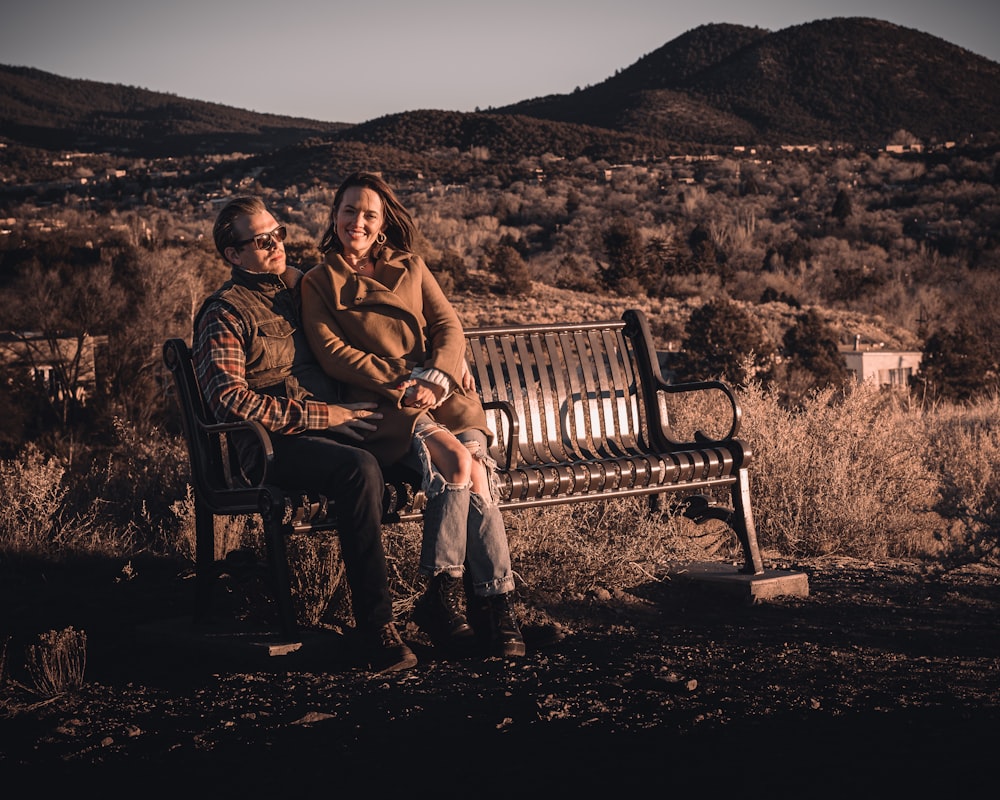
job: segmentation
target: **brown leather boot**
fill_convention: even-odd
[[[425,592],[417,601],[414,607],[413,620],[428,636],[434,645],[440,647],[452,647],[470,643],[473,632],[462,609],[463,586],[461,577],[453,577],[446,573],[440,573],[431,579]]]
[[[513,592],[506,593],[487,597],[491,630],[491,654],[504,657],[524,656],[526,652],[525,644],[517,621],[513,603]]]

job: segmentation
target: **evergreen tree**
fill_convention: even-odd
[[[830,214],[843,226],[846,221],[853,213],[853,208],[851,198],[845,190],[841,189],[837,194]]]
[[[989,353],[986,342],[962,323],[954,331],[940,330],[931,335],[926,342],[919,372],[914,378],[913,383],[922,389],[932,399],[942,399],[960,402],[968,400],[991,387],[995,389],[996,378],[994,373],[991,381],[991,367]]]
[[[446,293],[464,288],[468,281],[468,271],[464,261],[460,255],[452,250],[447,250],[441,254],[439,258],[428,266],[435,275],[438,282]]]
[[[683,345],[684,355],[681,361],[681,371],[685,380],[700,380],[718,377],[735,384],[743,384],[752,379],[769,381],[774,349],[761,325],[736,303],[725,298],[715,298],[692,312],[685,327]],[[745,366],[750,359],[751,373],[747,373]]]
[[[650,239],[646,247],[646,257],[650,275],[650,289],[655,281],[657,289],[661,288],[665,279],[684,272],[685,266],[676,237],[661,237],[657,236]]]
[[[500,291],[506,295],[524,296],[531,294],[533,289],[529,270],[526,263],[518,251],[510,245],[502,245],[497,250],[493,260],[493,268],[500,279]]]
[[[788,399],[795,401],[803,399],[809,391],[831,385],[839,387],[844,386],[850,377],[850,373],[840,352],[836,334],[824,321],[816,310],[810,309],[798,317],[795,323],[786,331],[783,342],[783,349],[787,359],[786,382],[785,390]]]
[[[610,290],[622,293],[629,293],[648,286],[648,267],[646,255],[646,249],[642,235],[637,226],[629,220],[618,220],[604,234],[603,241],[609,264],[601,266],[601,276],[604,283]]]
[[[690,264],[689,271],[693,273],[701,273],[711,275],[718,275],[725,281],[729,276],[729,270],[727,266],[728,257],[725,252],[718,248],[709,231],[700,223],[691,232],[688,238],[688,246],[690,250]]]

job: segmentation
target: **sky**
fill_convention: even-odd
[[[1000,4],[989,0],[792,0],[762,2],[703,0],[681,4],[662,0],[509,0],[486,3],[475,0],[224,0],[15,0],[6,4],[0,25],[0,64],[33,67],[65,77],[127,85],[262,112],[334,122],[359,123],[389,114],[426,109],[469,112],[597,84],[691,29],[708,23],[733,23],[776,31],[803,23],[838,17],[871,17],[930,34],[1000,63]]]

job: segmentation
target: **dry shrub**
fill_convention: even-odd
[[[174,552],[175,532],[171,525],[173,505],[189,487],[190,469],[184,439],[155,428],[141,430],[131,422],[116,417],[114,424],[116,443],[114,448],[103,461],[97,461],[75,488],[77,504],[93,522],[93,528],[118,544],[120,555],[143,550],[170,554]],[[114,553],[110,542],[105,549]]]
[[[941,404],[926,413],[927,444],[925,458],[937,473],[940,487],[938,511],[956,524],[952,526],[953,539],[946,543],[953,548],[968,548],[974,551],[995,552],[1000,541],[1000,397],[995,396],[980,399],[970,405]]]
[[[69,627],[60,631],[51,630],[38,636],[37,643],[29,645],[26,650],[26,668],[32,680],[35,691],[45,697],[53,697],[62,693],[79,688],[83,685],[86,662],[86,648],[87,638],[85,633]]]
[[[16,458],[0,462],[0,548],[27,554],[63,559],[75,554],[130,556],[138,552],[172,552],[166,543],[173,542],[170,509],[172,501],[184,490],[187,464],[182,441],[156,430],[140,433],[132,425],[116,420],[117,447],[106,454],[95,455],[91,461],[79,456],[73,472],[56,456],[43,454],[36,444],[28,443]]]
[[[246,548],[262,550],[263,536],[262,524],[258,515],[246,515],[244,516],[215,516],[214,521],[215,543],[215,559],[221,559],[232,551]],[[176,533],[171,537],[165,537],[164,545],[166,552],[191,561],[195,561],[196,549],[196,526],[195,497],[193,487],[189,484],[186,488],[184,497],[173,502],[169,508],[176,523],[173,527]]]
[[[928,468],[925,453],[924,419],[900,395],[866,384],[854,386],[842,397],[832,389],[821,390],[806,400],[798,411],[781,408],[776,393],[752,385],[741,393],[744,418],[742,433],[755,454],[750,468],[752,497],[761,542],[789,556],[844,555],[866,558],[898,557],[921,554],[930,550],[941,521],[935,512],[937,478]]]
[[[65,499],[68,491],[63,482],[65,469],[54,456],[43,456],[36,444],[28,443],[16,459],[0,462],[0,531],[0,547],[25,554],[41,555],[50,553],[59,533],[65,513]]]
[[[515,570],[527,588],[550,592],[581,593],[598,587],[634,585],[654,577],[658,571],[657,566],[676,558],[687,544],[679,535],[680,522],[673,514],[651,514],[648,498],[633,497],[611,500],[554,506],[504,512]]]
[[[342,596],[347,589],[339,539],[335,534],[291,535],[287,541],[292,596],[297,622],[308,629],[318,627],[332,600],[340,591]]]
[[[389,584],[395,598],[394,608],[397,612],[410,611],[415,601],[423,589],[423,580],[419,575],[419,564],[422,535],[422,524],[417,522],[404,522],[383,527],[383,537],[389,577]]]

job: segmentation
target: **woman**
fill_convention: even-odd
[[[480,619],[472,619],[479,635],[488,624],[492,652],[502,656],[524,655],[525,649],[512,604],[514,584],[506,531],[495,499],[494,464],[489,458],[487,420],[477,395],[462,383],[466,373],[464,332],[456,313],[420,256],[412,252],[415,224],[390,187],[377,175],[360,172],[349,176],[337,190],[320,247],[326,262],[308,271],[302,281],[303,317],[307,338],[325,372],[346,385],[346,401],[376,401],[383,420],[364,443],[385,467],[402,461],[421,469],[427,499],[419,572],[431,578],[426,591],[417,603],[413,617],[438,646],[466,643],[473,632],[460,606],[464,569],[476,597],[483,598]]]

